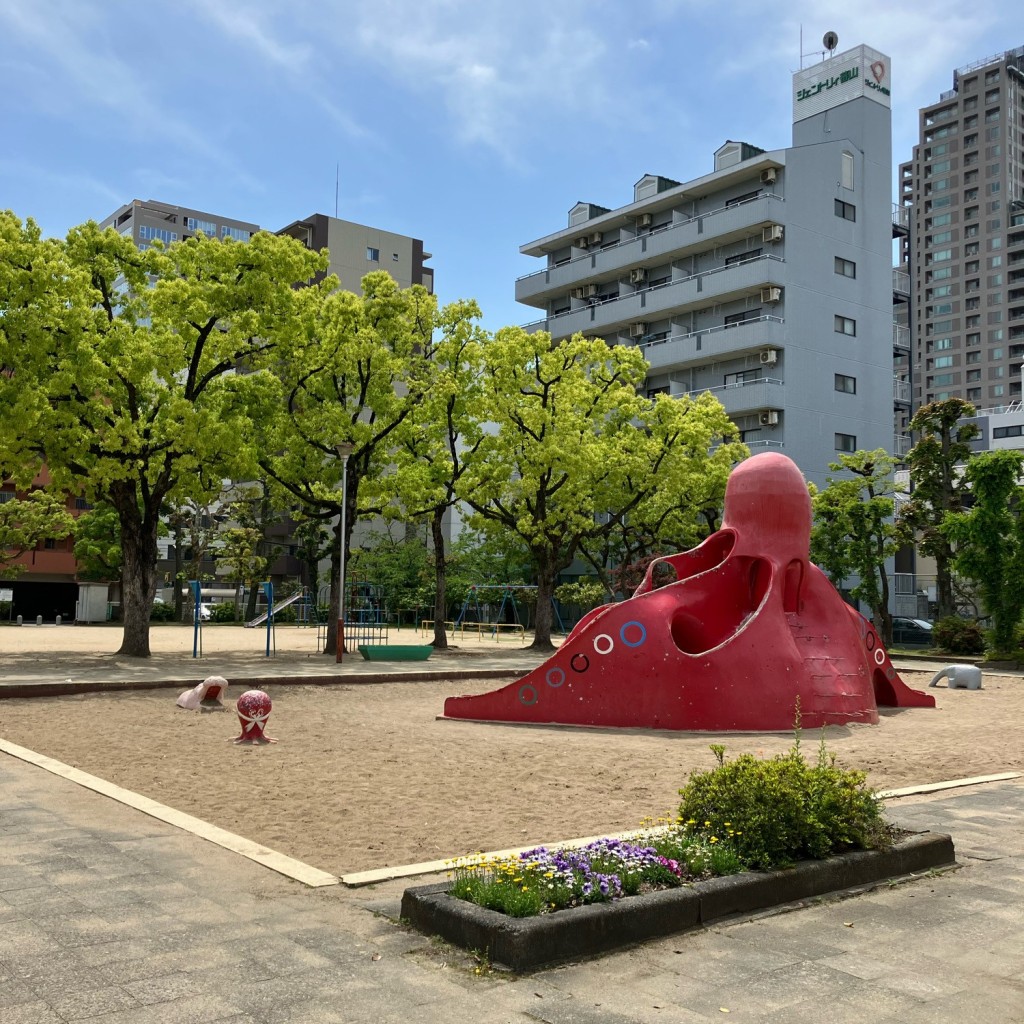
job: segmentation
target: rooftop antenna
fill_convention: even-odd
[[[828,51],[828,56],[833,57],[838,44],[838,35],[833,31],[827,31],[822,38],[823,51],[813,51],[805,52],[803,49],[803,32],[801,23],[800,28],[800,69],[802,70],[804,66],[804,59],[810,57],[819,57],[825,60],[825,51]]]

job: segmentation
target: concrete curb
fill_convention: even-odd
[[[275,686],[315,686],[364,685],[394,682],[432,681],[445,682],[461,679],[480,679],[511,680],[527,673],[530,669],[479,669],[460,668],[452,670],[433,670],[382,672],[362,672],[350,675],[312,675],[231,677],[229,684],[233,687],[264,689]],[[196,678],[110,680],[32,681],[0,683],[0,699],[73,695],[94,692],[116,692],[158,689],[189,689],[203,682],[205,675]]]
[[[403,895],[400,915],[419,931],[437,935],[456,945],[476,951],[519,972],[562,961],[591,956],[644,940],[691,929],[726,916],[763,909],[956,863],[951,837],[940,833],[919,833],[902,840],[889,850],[849,852],[823,861],[806,861],[787,869],[768,872],[747,872],[679,888],[634,896],[612,903],[596,904],[529,918],[513,918],[449,896],[447,883],[408,888]]]

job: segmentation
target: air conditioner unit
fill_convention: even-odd
[[[629,336],[632,338],[643,338],[647,333],[647,322],[636,322],[631,324],[629,330]]]
[[[602,240],[603,236],[601,232],[593,232],[589,237],[589,244],[599,244]]]
[[[584,286],[584,297],[590,298],[598,296],[599,286],[596,284],[591,284]]]
[[[767,168],[761,172],[760,177],[761,184],[775,184],[777,177],[777,170],[774,168]]]
[[[773,243],[783,241],[784,229],[782,225],[774,224],[763,227],[762,238],[764,243]]]
[[[770,365],[776,364],[778,357],[778,350],[769,347],[768,349],[762,350],[760,354],[760,360],[761,364]]]
[[[782,287],[774,286],[761,287],[760,294],[760,300],[762,303],[775,304],[781,300],[782,294]]]
[[[652,226],[653,220],[652,214],[648,213],[643,213],[637,219],[637,225],[641,228],[648,228]]]
[[[642,268],[635,268],[630,271],[630,282],[635,284],[643,282],[646,278],[646,269]]]
[[[575,247],[583,249],[587,248],[589,244],[589,239],[585,236],[581,236],[576,238],[574,242]]]
[[[770,409],[761,412],[759,418],[760,424],[763,426],[774,426],[778,424],[779,420],[779,414],[778,410]]]

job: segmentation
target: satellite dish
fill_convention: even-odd
[[[838,45],[838,35],[833,31],[829,31],[824,34],[822,41],[825,48],[830,51],[834,51]]]

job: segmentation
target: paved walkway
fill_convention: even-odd
[[[980,786],[895,802],[894,818],[913,827],[945,829],[953,833],[962,869],[854,897],[660,940],[603,958],[516,977],[479,967],[471,957],[406,930],[396,921],[403,882],[362,889],[306,889],[259,866],[13,758],[0,755],[0,1021],[12,1024],[86,1020],[102,1024],[187,1024],[193,1022],[332,1024],[545,1022],[555,1024],[736,1021],[783,1022],[1024,1022],[1024,782]]]

